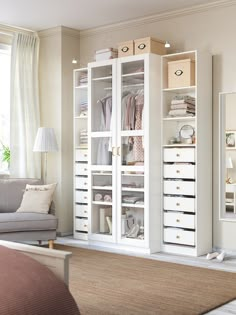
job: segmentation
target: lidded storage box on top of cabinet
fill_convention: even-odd
[[[121,57],[131,56],[134,55],[134,42],[133,40],[129,40],[129,41],[122,42],[118,44],[118,55],[119,59]]]
[[[173,61],[168,62],[168,88],[174,88],[190,86],[194,86],[195,84],[195,61],[190,59],[185,59],[181,60]]]
[[[161,40],[152,38],[153,37],[145,37],[147,38],[142,38],[134,40],[134,47],[135,55],[137,55],[145,53],[152,53],[160,55],[162,55],[166,54],[165,42]]]

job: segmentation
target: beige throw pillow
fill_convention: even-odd
[[[17,212],[34,212],[43,213],[47,214],[49,212],[49,208],[51,204],[54,191],[55,191],[56,185],[57,184],[51,184],[47,185],[26,185],[26,187],[20,207],[17,210]]]

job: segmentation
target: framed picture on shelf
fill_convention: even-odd
[[[228,131],[226,131],[226,137],[225,139],[226,149],[236,149],[236,131],[230,130]]]

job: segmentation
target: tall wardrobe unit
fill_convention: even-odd
[[[102,244],[113,247],[149,253],[160,251],[161,237],[160,231],[161,225],[160,211],[161,183],[160,171],[161,155],[160,115],[161,101],[161,85],[160,78],[161,57],[154,54],[145,54],[91,63],[88,64],[88,148],[89,156],[88,160],[89,170],[88,208],[89,212],[89,243]]]
[[[162,192],[162,220],[163,224],[162,235],[162,251],[197,256],[202,255],[212,250],[212,58],[209,54],[196,51],[186,52],[162,56],[162,163],[162,175],[163,179]]]

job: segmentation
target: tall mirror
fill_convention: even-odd
[[[236,221],[236,91],[231,93],[220,93],[220,99],[219,103],[220,107],[219,115],[220,121],[219,135],[220,143],[219,161],[220,165],[220,191],[219,195],[220,207],[220,220]]]

